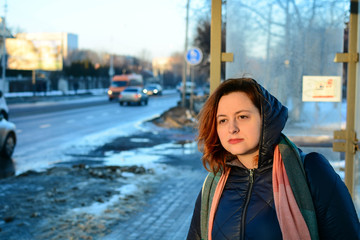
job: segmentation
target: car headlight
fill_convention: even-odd
[[[112,95],[112,90],[108,90],[108,95]]]
[[[157,92],[158,94],[158,90],[156,89],[152,91],[156,94]]]
[[[147,93],[148,92],[147,89],[143,89],[143,93]]]

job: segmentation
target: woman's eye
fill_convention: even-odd
[[[226,119],[220,119],[219,122],[219,124],[222,124],[226,122]]]

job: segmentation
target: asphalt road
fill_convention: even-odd
[[[123,134],[131,133],[132,129],[136,128],[137,123],[150,119],[162,113],[172,107],[176,106],[179,99],[178,95],[173,93],[160,96],[151,97],[147,106],[121,106],[116,102],[109,102],[106,96],[99,96],[60,101],[45,101],[33,103],[27,103],[9,104],[10,112],[10,120],[16,124],[17,130],[17,145],[13,156],[13,160],[17,174],[31,169],[38,170],[49,167],[54,163],[64,161],[69,147],[76,148],[77,144],[84,145],[84,142],[94,146],[104,144],[107,139]]]

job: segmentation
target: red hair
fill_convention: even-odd
[[[261,114],[261,95],[259,92],[257,84],[253,79],[247,78],[239,78],[237,79],[229,79],[220,84],[214,92],[208,98],[198,116],[198,136],[197,138],[199,150],[203,153],[202,160],[204,167],[209,171],[216,173],[220,170],[225,170],[226,166],[226,161],[235,157],[235,156],[226,151],[221,144],[217,132],[216,116],[219,102],[222,96],[227,95],[233,92],[242,92],[246,93],[252,102],[258,109]]]

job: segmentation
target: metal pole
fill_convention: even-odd
[[[6,32],[6,26],[5,17],[7,10],[7,4],[5,0],[4,11],[4,16],[2,19],[3,29],[2,39],[3,37],[3,45],[2,62],[2,80],[3,82],[2,87],[3,93],[5,93],[6,87],[6,61],[5,63],[6,57],[6,35],[5,30]]]
[[[112,81],[112,79],[114,75],[115,71],[114,73],[113,60],[113,54],[110,54],[110,58],[109,69],[108,75],[109,73],[109,85],[111,85]]]
[[[355,120],[355,105],[356,75],[356,71],[357,61],[350,61],[348,64],[348,71],[347,94],[347,107],[346,130],[346,136],[345,169],[345,182],[351,195],[354,191],[354,156],[355,158],[354,144]],[[357,53],[358,13],[358,0],[352,0],[350,7],[350,14],[349,37],[349,54],[355,54]]]
[[[196,89],[192,89],[190,95],[190,99],[189,108],[191,112],[194,112],[194,106],[193,108],[194,98],[194,92],[192,92]],[[192,85],[190,86],[195,86],[194,83],[194,66],[190,66],[190,76]]]
[[[187,63],[185,59],[186,51],[187,53],[188,43],[188,31],[189,13],[189,8],[190,0],[187,0],[186,20],[186,27],[185,38],[184,55],[183,68],[182,85],[182,103],[182,107],[185,107],[186,93],[186,88],[187,70]]]
[[[221,23],[222,21],[221,16],[222,0],[212,0],[211,15],[211,34],[210,38],[211,42],[210,51],[210,92],[212,93],[220,83],[221,77]]]
[[[33,95],[34,97],[36,94],[36,70],[32,70],[32,81]]]

